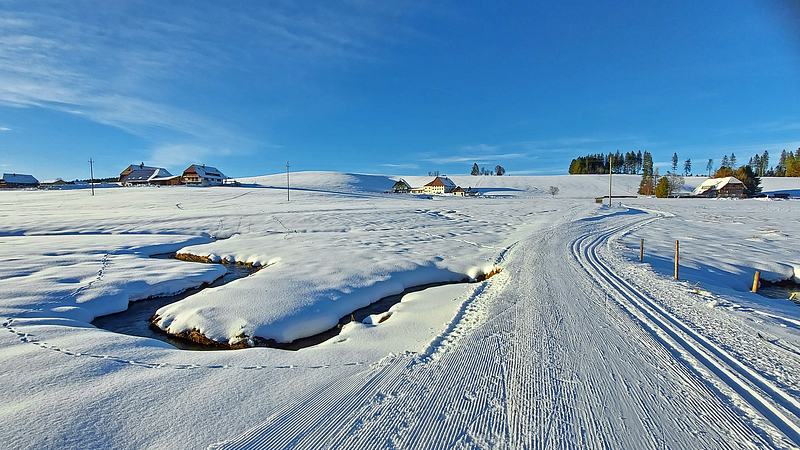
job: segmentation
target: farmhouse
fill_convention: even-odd
[[[445,176],[438,176],[421,188],[412,189],[412,192],[417,193],[421,193],[430,195],[439,194],[452,193],[456,186],[454,182]]]
[[[211,186],[222,185],[227,178],[224,174],[222,174],[217,168],[204,165],[192,164],[183,172],[182,179],[183,183],[188,185],[205,186]]]
[[[138,170],[142,170],[147,169],[149,170],[154,169],[158,169],[157,167],[145,166],[143,162],[138,165],[133,164],[129,166],[121,172],[119,178],[119,182],[125,185],[126,181],[128,177],[133,171]]]
[[[723,178],[713,178],[705,181],[693,191],[692,195],[697,197],[720,198],[746,198],[745,186],[741,181],[734,177],[725,177]]]
[[[148,167],[142,164],[139,166],[133,166],[136,168],[126,174],[123,170],[124,177],[121,173],[120,180],[124,186],[147,185],[175,185],[180,184],[180,176],[174,176],[164,168]]]
[[[391,190],[394,193],[408,193],[412,190],[411,186],[403,179],[399,179],[393,186]]]
[[[39,186],[39,181],[31,175],[11,173],[3,173],[0,179],[0,188],[30,188]]]
[[[454,196],[460,196],[464,197],[465,195],[465,190],[459,186],[457,186],[452,192]]]

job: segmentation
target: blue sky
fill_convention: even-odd
[[[466,173],[474,160],[490,168],[500,163],[512,174],[564,174],[572,157],[589,152],[648,149],[663,163],[675,152],[704,168],[705,160],[735,151],[741,162],[756,152],[800,147],[800,5],[797,0],[582,2],[394,2],[390,1],[144,2],[75,1],[68,2],[0,1],[0,170],[35,174],[40,179],[86,177],[90,155],[100,176],[113,176],[130,163],[143,161],[179,171],[192,162],[216,165],[232,177],[279,172],[288,159],[294,170],[329,170],[393,174]]]

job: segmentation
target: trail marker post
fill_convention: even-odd
[[[753,284],[751,290],[751,292],[755,293],[758,291],[760,279],[760,271],[756,270],[754,275]]]
[[[677,239],[675,242],[674,270],[674,278],[675,280],[679,280],[679,242]]]
[[[289,163],[287,160],[286,167],[286,180],[287,186],[286,184],[287,198],[287,202],[291,201],[290,200],[290,194],[289,175]]]
[[[639,254],[640,258],[640,262],[643,262],[644,256],[644,240],[643,237],[640,241],[640,250]]]

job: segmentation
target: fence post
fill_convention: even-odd
[[[679,280],[679,242],[677,239],[675,242],[675,247],[674,268],[674,278],[675,280]]]
[[[640,262],[643,262],[644,254],[644,241],[643,237],[640,241]]]
[[[754,275],[754,278],[752,287],[751,292],[755,293],[758,291],[760,278],[760,271],[756,271]]]

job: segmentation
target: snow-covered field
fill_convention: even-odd
[[[0,314],[5,332],[0,335],[0,447],[138,448],[257,447],[555,447],[790,448],[800,444],[800,307],[787,300],[771,299],[747,292],[755,269],[771,280],[800,276],[800,200],[694,200],[624,199],[625,208],[604,209],[591,200],[607,192],[606,176],[500,177],[451,177],[459,186],[478,188],[488,198],[418,197],[384,193],[398,177],[317,172],[292,174],[291,202],[286,202],[284,174],[240,180],[244,187],[103,189],[91,198],[85,190],[0,192]],[[355,309],[413,286],[476,277],[497,267],[504,270],[485,282],[436,287],[408,295],[385,316],[346,325],[338,336],[320,345],[293,352],[267,348],[206,352],[181,351],[162,341],[116,334],[91,326],[93,317],[126,310],[129,301],[176,293],[219,277],[224,270],[220,265],[149,258],[156,254],[176,251],[219,261],[250,263],[264,267],[251,276],[199,292],[157,311],[159,327],[176,334],[193,330],[213,340],[233,344],[257,337],[284,343],[329,329]],[[800,179],[764,179],[764,191],[800,193]],[[634,195],[640,177],[615,175],[615,195]],[[673,240],[681,239],[682,281],[671,281]],[[639,239],[646,239],[645,264],[638,263]],[[403,177],[414,186],[424,184],[429,177]],[[561,189],[554,199],[546,193],[551,184]],[[688,178],[687,190],[704,179]]]

